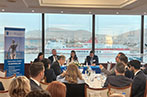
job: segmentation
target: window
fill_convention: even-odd
[[[96,26],[95,31],[96,29],[95,42],[96,42],[95,47],[96,48],[95,51],[96,53],[99,57],[100,63],[106,63],[107,61],[111,62],[115,62],[115,57],[117,54],[117,53],[121,52],[126,53],[130,60],[132,59],[139,58],[141,57],[139,56],[140,50],[140,38],[141,16],[129,15],[131,16],[125,15],[97,15],[96,18]]]
[[[147,62],[147,16],[144,16],[144,53],[143,62]]]
[[[46,31],[45,36],[45,51],[46,57],[49,57],[51,55],[51,51],[52,49],[56,49],[59,56],[60,55],[62,54],[66,56],[66,60],[67,59],[71,56],[70,55],[71,50],[75,50],[78,57],[80,63],[83,63],[87,55],[89,55],[89,52],[92,48],[92,15],[79,15],[61,14],[46,14],[45,17],[46,17],[45,24]]]
[[[41,38],[41,14],[24,13],[0,13],[0,39],[1,37],[0,44],[0,62],[3,63],[4,61],[4,27],[16,27],[25,28],[25,63],[30,63],[30,61],[33,61],[37,56],[40,51],[42,51],[41,42],[42,41]]]

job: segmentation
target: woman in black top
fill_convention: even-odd
[[[42,52],[41,51],[38,55],[38,57],[33,61],[36,62],[41,62],[42,61],[44,56]]]

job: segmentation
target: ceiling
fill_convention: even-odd
[[[57,13],[74,14],[114,14],[131,15],[140,15],[147,14],[147,0],[0,0],[0,11],[5,12],[15,12],[32,13]]]

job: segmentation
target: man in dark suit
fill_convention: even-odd
[[[129,78],[133,79],[134,74],[133,73],[133,72],[129,70],[130,68],[128,65],[128,60],[127,56],[123,55],[120,55],[119,60],[118,58],[119,62],[120,62],[124,64],[125,66],[125,70],[126,68],[125,72],[125,76]]]
[[[107,87],[108,85],[109,84],[116,87],[122,87],[129,86],[132,82],[132,80],[124,76],[125,71],[125,67],[123,63],[117,63],[115,71],[116,76],[108,76],[104,84],[104,87]]]
[[[86,66],[86,64],[91,65],[95,66],[93,65],[99,65],[99,60],[97,55],[96,54],[95,56],[93,51],[90,51],[90,55],[86,57],[85,64]]]
[[[143,73],[144,72],[140,70],[141,64],[138,60],[132,60],[131,62],[130,60],[131,69],[134,73],[134,77],[132,87],[132,96],[130,97],[144,97],[144,93],[146,84],[147,76]]]
[[[2,82],[0,82],[0,91],[4,90],[4,88]]]
[[[47,58],[51,61],[51,65],[52,64],[57,61],[59,56],[57,54],[56,49],[52,49],[52,56],[51,56]]]
[[[65,57],[66,56],[63,55],[59,56],[58,61],[54,62],[51,66],[51,69],[53,69],[55,73],[56,76],[60,75],[62,72],[60,66],[64,65],[65,61]]]
[[[40,82],[44,77],[44,73],[45,69],[44,68],[44,64],[41,62],[36,62],[30,65],[30,70],[29,68],[30,72],[30,82],[31,90],[42,90],[40,83]]]

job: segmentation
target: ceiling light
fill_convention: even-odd
[[[147,12],[144,12],[144,14],[147,14]]]
[[[6,9],[2,9],[2,12],[6,11],[4,10]]]
[[[60,12],[63,13],[63,11]]]

